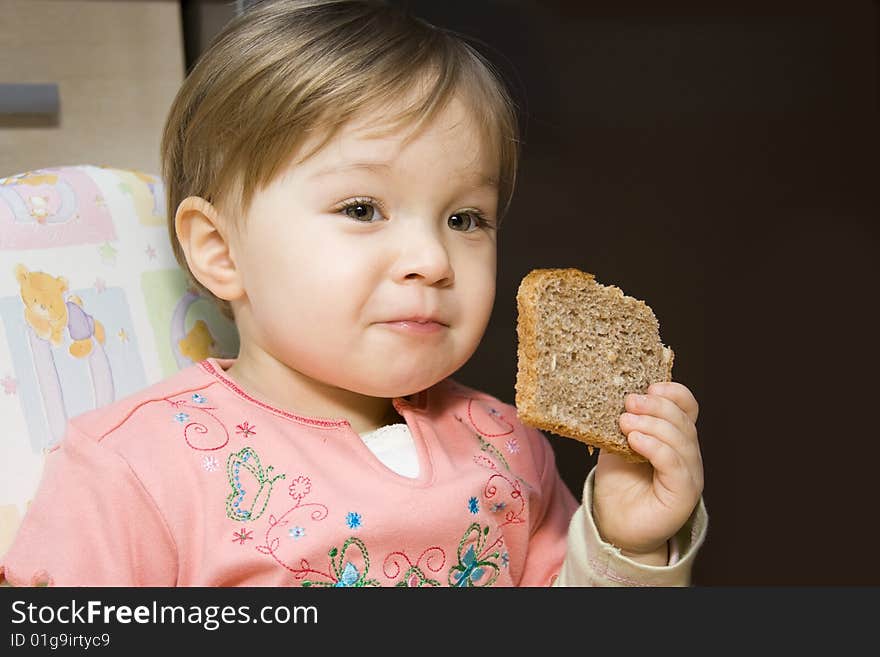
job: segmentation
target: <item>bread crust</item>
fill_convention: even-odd
[[[577,285],[595,285],[611,291],[621,298],[625,296],[620,288],[613,286],[603,286],[596,281],[593,274],[573,268],[560,269],[535,269],[523,278],[517,294],[518,321],[517,325],[518,345],[518,364],[516,386],[516,406],[519,419],[524,423],[535,428],[580,441],[590,446],[616,453],[629,462],[646,462],[645,458],[630,448],[625,435],[618,427],[618,436],[605,436],[582,427],[574,426],[549,415],[537,402],[539,381],[538,363],[540,356],[538,345],[538,330],[540,298],[548,282],[559,280],[562,287]],[[655,380],[671,380],[674,352],[671,348],[663,346],[669,355],[662,377]],[[638,312],[647,312],[654,318],[653,311],[641,300],[628,297],[631,303],[635,300]],[[618,416],[625,411],[622,397]]]

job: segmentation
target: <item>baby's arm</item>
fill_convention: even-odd
[[[531,529],[523,572],[516,583],[521,586],[544,586],[550,584],[561,586],[680,586],[689,584],[693,561],[705,537],[707,524],[706,510],[701,500],[686,523],[670,542],[668,555],[665,544],[662,565],[646,564],[627,557],[618,548],[601,539],[592,511],[595,469],[588,474],[583,491],[583,503],[579,505],[559,474],[550,442],[539,430],[524,427],[541,473],[539,503],[532,508]]]
[[[62,586],[159,586],[174,585],[177,575],[176,552],[172,538],[152,499],[123,458],[88,435],[71,422],[60,446],[47,455],[44,473],[40,485],[11,546],[0,562],[0,578],[15,586],[47,585]]]
[[[584,486],[583,503],[576,511],[569,526],[566,557],[554,586],[687,586],[690,582],[693,561],[705,538],[708,518],[702,498],[690,518],[671,541],[667,564],[656,566],[643,563],[627,557],[617,548],[601,539],[592,513],[594,469],[589,473]]]
[[[705,509],[702,502],[703,468],[696,425],[699,409],[696,399],[687,387],[677,382],[655,382],[648,387],[646,394],[628,394],[625,400],[626,412],[619,417],[619,424],[633,449],[647,459],[648,463],[630,463],[615,454],[604,451],[600,454],[594,475],[585,490],[585,511],[589,511],[592,523],[587,526],[587,538],[601,537],[602,550],[628,559],[627,569],[636,562],[649,567],[662,567],[668,565],[666,554],[670,540],[681,535],[683,527],[694,524],[696,512],[705,518]],[[689,544],[702,539],[699,533],[689,535]],[[690,552],[681,560],[689,566]],[[698,525],[704,532],[706,522]],[[687,583],[688,579],[669,583]]]

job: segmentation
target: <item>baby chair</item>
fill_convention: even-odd
[[[190,289],[169,245],[163,183],[157,176],[137,171],[87,165],[46,168],[0,179],[0,449],[0,556],[7,550],[38,485],[45,453],[62,439],[68,419],[133,393],[207,357],[232,357],[239,351],[236,327],[209,301]]]

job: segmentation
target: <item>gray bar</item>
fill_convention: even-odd
[[[54,115],[58,114],[60,105],[58,84],[54,83],[48,84],[26,84],[0,83],[0,114]]]

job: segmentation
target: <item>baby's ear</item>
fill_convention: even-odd
[[[175,217],[175,232],[192,275],[218,298],[231,301],[243,295],[240,278],[235,263],[231,258],[229,244],[226,237],[225,222],[217,209],[209,202],[202,197],[192,196],[186,198],[179,204]]]

